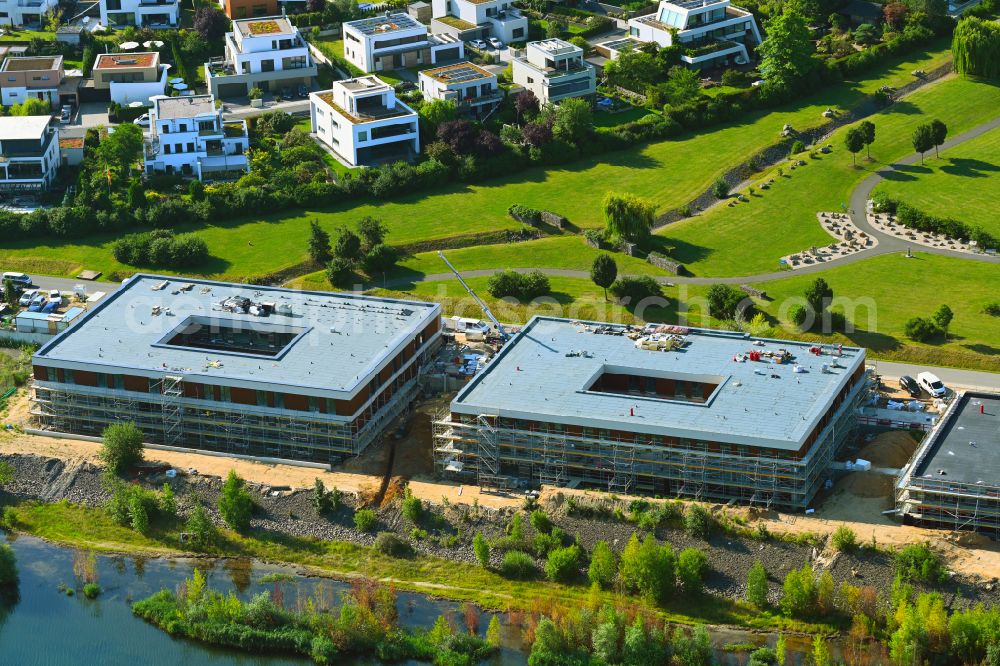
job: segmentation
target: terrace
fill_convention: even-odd
[[[358,101],[354,113],[349,112],[334,102],[332,93],[328,92],[316,95],[322,101],[339,114],[354,124],[359,124],[409,115],[413,113],[409,108],[398,102],[395,108],[390,108],[381,103],[381,97],[372,97],[369,102]]]
[[[472,30],[478,27],[477,26],[469,22],[453,16],[447,15],[433,19],[460,31]]]

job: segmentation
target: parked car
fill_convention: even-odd
[[[919,398],[921,395],[921,389],[916,380],[912,377],[908,375],[905,375],[899,378],[899,384],[900,388],[908,393],[912,398]]]
[[[57,309],[59,304],[53,301],[48,301],[42,306],[41,312],[46,313],[52,313]]]
[[[469,45],[474,48],[480,50],[484,50],[488,48],[488,46],[486,42],[480,39],[473,39],[468,42]]]
[[[61,293],[57,289],[53,289],[48,292],[48,302],[57,304],[55,306],[61,305],[63,300]]]
[[[297,88],[297,94],[299,98],[307,98],[309,94],[309,88],[304,84],[299,84]]]
[[[501,49],[505,46],[502,41],[495,37],[491,37],[488,41],[491,46],[495,49]]]
[[[921,388],[927,391],[932,397],[942,397],[947,394],[947,389],[941,380],[934,374],[930,372],[920,372],[917,377],[917,381]]]
[[[32,283],[31,277],[26,274],[19,272],[4,272],[1,279],[5,282],[9,280],[20,286],[25,287],[30,286]]]
[[[64,105],[61,109],[60,120],[61,123],[67,123],[71,122],[72,118],[72,106],[68,105]]]
[[[44,295],[39,293],[34,297],[29,306],[28,309],[29,312],[39,312],[46,303],[46,299]]]
[[[38,293],[38,289],[31,289],[23,292],[19,299],[19,304],[22,306],[29,306],[32,302],[35,297]]]
[[[150,117],[148,113],[146,113],[133,120],[134,124],[144,128],[150,128]]]

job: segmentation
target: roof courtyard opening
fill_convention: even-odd
[[[195,316],[189,316],[167,335],[158,345],[169,347],[276,358],[284,354],[296,340],[309,329],[285,325]]]

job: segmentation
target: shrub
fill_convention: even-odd
[[[596,584],[605,589],[611,586],[617,573],[618,565],[614,554],[606,541],[600,540],[595,545],[591,555],[591,561],[588,570],[588,578],[592,584]]]
[[[789,309],[789,318],[794,325],[800,330],[804,330],[805,325],[809,314],[807,309],[801,305],[796,305]]]
[[[415,525],[419,523],[423,515],[423,504],[419,499],[413,496],[411,490],[407,487],[402,504],[402,514],[408,521]]]
[[[762,609],[767,606],[768,593],[767,574],[761,562],[757,560],[748,572],[747,579],[747,590],[746,595],[749,602]]]
[[[580,549],[578,545],[575,544],[570,546],[553,550],[549,553],[545,568],[546,576],[551,580],[557,582],[567,582],[571,580],[579,573]]]
[[[713,520],[707,509],[699,504],[690,504],[687,508],[684,518],[684,523],[685,531],[690,535],[705,539],[710,535]]]
[[[746,294],[731,286],[723,284],[717,284],[710,287],[706,295],[711,316],[724,321],[733,320],[739,318],[750,319],[754,311],[753,303]]]
[[[786,615],[799,618],[807,616],[814,611],[817,597],[817,587],[814,572],[809,564],[805,564],[801,570],[792,570],[786,575],[783,585],[783,595],[781,601],[781,608]]]
[[[535,270],[528,273],[520,273],[509,269],[495,274],[488,279],[487,290],[494,298],[512,297],[520,300],[529,301],[549,293],[551,288],[548,277],[539,271]]]
[[[334,257],[327,266],[326,272],[326,276],[331,285],[335,287],[345,288],[349,286],[354,277],[354,265],[351,260],[341,257]]]
[[[377,518],[375,512],[370,509],[360,509],[354,513],[354,522],[356,529],[362,532],[369,532],[374,528]]]
[[[116,260],[132,266],[144,265],[177,268],[192,266],[204,262],[209,256],[207,245],[204,240],[192,234],[175,235],[169,230],[159,229],[151,232],[126,235],[114,241],[112,245],[112,253]],[[168,214],[168,205],[164,203],[150,208],[149,216],[160,218]],[[190,212],[179,213],[190,219]]]
[[[515,579],[527,579],[533,577],[537,572],[533,558],[529,555],[520,551],[513,550],[506,553],[503,559],[500,570],[505,577]]]
[[[96,583],[90,582],[84,585],[83,590],[84,595],[89,599],[96,599],[100,594],[102,590],[100,586]]]
[[[105,428],[102,434],[103,443],[100,453],[101,459],[106,466],[109,473],[119,475],[143,460],[142,432],[133,422],[115,423]]]
[[[790,149],[790,155],[795,155],[800,153],[805,150],[805,144],[800,140],[795,140]]]
[[[611,294],[617,299],[630,306],[634,307],[646,299],[656,297],[662,297],[662,287],[652,276],[624,276],[616,280],[610,287]]]
[[[376,550],[383,554],[395,557],[404,557],[412,554],[412,547],[392,532],[379,532],[375,540],[374,545]]]
[[[200,503],[197,503],[194,508],[185,526],[185,531],[193,535],[195,542],[202,546],[209,546],[213,544],[217,535],[217,531],[206,510]]]
[[[943,331],[933,320],[923,317],[912,317],[905,322],[904,327],[904,331],[907,337],[918,342],[926,342],[942,335]]]
[[[234,470],[230,470],[219,497],[218,504],[220,514],[225,522],[232,528],[238,532],[244,532],[249,526],[251,517],[254,510],[254,502],[246,486],[245,480],[238,476]]]
[[[728,196],[730,189],[728,182],[722,176],[714,182],[711,190],[712,194],[718,199],[723,199]]]
[[[707,556],[700,550],[696,548],[686,548],[679,553],[677,560],[677,577],[685,592],[689,594],[697,594],[702,591],[703,581],[707,568]]]
[[[541,211],[533,208],[516,204],[512,204],[508,209],[508,214],[514,219],[526,224],[535,224],[541,222]]]
[[[176,498],[171,487],[168,483],[164,483],[157,501],[159,510],[162,515],[168,518],[175,518],[177,510]]]
[[[983,307],[983,313],[992,316],[1000,316],[1000,302],[992,302]]]
[[[490,556],[490,547],[488,543],[481,533],[477,532],[473,539],[473,549],[478,561],[483,568],[488,567]]]
[[[633,533],[621,556],[619,572],[625,588],[638,593],[648,600],[659,601],[666,599],[675,584],[675,569],[676,559],[670,544],[659,546],[651,534],[640,542],[637,534]]]
[[[927,583],[935,583],[942,582],[946,576],[943,566],[939,557],[925,544],[910,544],[897,553],[895,560],[895,567],[898,574],[906,581],[917,581]]]
[[[0,587],[12,587],[17,585],[19,577],[17,569],[15,553],[9,544],[4,543],[0,543]]]
[[[535,530],[541,533],[550,533],[552,530],[552,522],[542,509],[536,509],[530,513],[530,520],[531,524]]]
[[[842,552],[849,552],[854,550],[857,546],[857,538],[855,533],[849,526],[842,525],[835,530],[831,537],[831,544],[835,550]]]

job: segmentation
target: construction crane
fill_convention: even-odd
[[[497,329],[501,342],[505,342],[510,339],[510,334],[505,330],[503,326],[494,315],[488,306],[474,291],[465,281],[457,270],[445,256],[442,251],[438,251],[438,255],[446,264],[456,277],[460,283],[477,303],[485,314]]]

